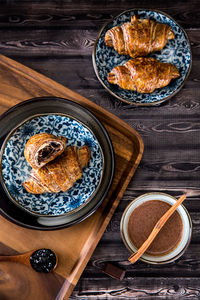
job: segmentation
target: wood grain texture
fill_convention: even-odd
[[[34,30],[28,28],[23,31],[19,30],[14,33],[12,29],[4,30],[1,31],[1,36],[0,49],[3,55],[5,50],[7,55],[25,57],[45,57],[46,55],[59,58],[64,58],[70,59],[71,57],[79,60],[84,56],[90,56],[93,50],[94,43],[97,36],[97,32],[96,28],[90,28],[82,29],[81,24],[79,29],[64,28],[60,28],[60,30],[54,29],[38,29],[34,28]],[[199,45],[199,41],[195,39],[197,34],[196,30],[191,29],[187,29],[186,32],[190,37],[193,48],[195,53],[200,54]],[[55,36],[54,40],[52,40],[51,36]]]
[[[200,66],[199,62],[200,54],[200,35],[199,0],[186,1],[182,0],[154,1],[147,0],[139,1],[126,0],[104,1],[87,1],[83,0],[63,1],[13,1],[7,0],[1,4],[0,17],[0,52],[45,75],[79,93],[117,116],[139,132],[143,139],[145,147],[142,160],[134,176],[134,180],[131,180],[117,209],[88,264],[73,292],[70,299],[193,299],[200,299],[199,277],[200,229],[200,168],[200,132],[199,128],[200,104]],[[189,78],[180,92],[168,101],[157,107],[147,108],[135,108],[112,97],[101,85],[98,81],[93,70],[91,57],[94,41],[102,25],[113,17],[125,10],[133,8],[150,8],[162,10],[174,18],[187,32],[191,41],[193,57],[193,66]],[[176,262],[161,267],[148,265],[139,261],[136,266],[128,266],[126,276],[123,282],[119,282],[106,276],[99,267],[107,261],[113,261],[123,266],[122,262],[126,260],[129,254],[122,242],[119,231],[120,219],[124,209],[133,198],[147,191],[163,191],[177,197],[186,192],[188,196],[184,204],[190,213],[193,224],[193,233],[191,243],[184,255]],[[4,95],[4,104],[0,108],[1,113],[9,107],[9,95]]]

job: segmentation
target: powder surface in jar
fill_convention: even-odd
[[[140,247],[148,237],[153,229],[156,223],[171,206],[171,205],[165,202],[158,200],[151,200],[142,204],[135,208],[130,216],[128,223],[128,234],[133,244],[136,248]],[[156,237],[152,243],[146,251],[147,254],[154,255],[164,255],[169,253],[177,247],[180,240],[182,236],[183,226],[181,218],[178,212],[176,210],[165,224]]]

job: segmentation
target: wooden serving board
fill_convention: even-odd
[[[0,265],[0,299],[30,300],[37,299],[49,300],[52,299],[68,299],[71,293],[107,226],[126,188],[134,173],[141,159],[143,151],[143,143],[140,137],[136,131],[121,120],[89,100],[46,77],[6,57],[0,55],[0,112],[2,113],[10,107],[20,102],[34,97],[47,96],[56,96],[70,99],[84,106],[94,113],[104,125],[108,131],[114,147],[116,165],[113,183],[107,196],[100,208],[91,216],[81,223],[68,228],[50,231],[44,231],[27,229],[12,223],[0,215],[0,254],[8,255],[11,254],[22,253],[32,249],[41,248],[50,248],[57,253],[59,261],[58,266],[54,272],[50,274],[40,274],[22,265],[15,263],[2,262]]]

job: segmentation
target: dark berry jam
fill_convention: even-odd
[[[56,256],[54,252],[52,250],[48,249],[38,249],[40,250],[36,250],[30,257],[30,263],[34,270],[38,272],[42,272],[47,273],[53,270],[57,262],[56,261]]]

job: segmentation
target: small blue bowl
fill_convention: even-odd
[[[159,104],[167,100],[176,94],[183,86],[190,73],[192,62],[192,56],[190,43],[187,34],[180,25],[168,15],[158,10],[140,9],[131,9],[133,10],[128,10],[120,14],[103,26],[95,42],[93,54],[93,66],[98,79],[105,88],[115,97],[124,102],[137,106],[150,106]],[[139,93],[135,91],[125,90],[116,85],[108,83],[107,75],[112,69],[118,65],[122,65],[132,57],[123,55],[119,55],[114,49],[105,45],[104,40],[105,33],[111,28],[115,26],[119,26],[126,22],[130,22],[131,17],[136,14],[142,19],[148,18],[160,23],[165,23],[172,27],[175,34],[175,39],[168,41],[165,47],[161,51],[152,53],[147,56],[153,57],[163,62],[173,63],[177,68],[180,74],[180,77],[170,82],[170,84],[163,88],[157,89],[152,93]]]

